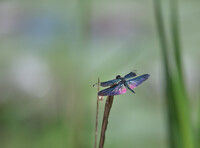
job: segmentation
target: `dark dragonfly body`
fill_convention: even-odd
[[[126,78],[124,78],[119,75],[115,78],[118,79],[122,80],[121,81],[121,83],[123,83],[125,87],[129,89],[131,92],[135,93],[129,86],[126,80],[124,79]]]
[[[125,93],[127,90],[128,88],[131,92],[136,93],[133,90],[133,88],[137,87],[139,85],[146,80],[147,80],[150,75],[148,74],[140,75],[142,76],[135,77],[136,75],[134,72],[130,72],[130,73],[126,75],[123,77],[122,77],[119,75],[116,76],[116,79],[110,80],[111,81],[102,82],[101,81],[100,86],[105,87],[111,86],[109,88],[102,90],[97,94],[100,96],[106,96],[119,95]],[[135,78],[133,78],[134,76]]]

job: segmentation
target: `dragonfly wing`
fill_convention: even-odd
[[[111,86],[115,84],[116,84],[122,80],[119,79],[114,79],[109,81],[103,82],[102,83],[101,81],[100,86],[104,87]]]
[[[119,95],[125,93],[127,90],[124,85],[123,83],[118,83],[120,84],[114,85],[114,86],[103,90],[98,93],[99,96],[108,96]]]
[[[150,75],[149,74],[146,74],[139,76],[133,79],[128,80],[127,83],[131,89],[135,88],[136,87],[146,80],[147,80]]]
[[[125,78],[123,79],[128,79],[136,76],[136,73],[135,72],[131,72],[123,77]]]

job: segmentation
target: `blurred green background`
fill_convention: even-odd
[[[99,77],[101,81],[113,79],[117,74],[124,75],[135,69],[138,75],[147,73],[151,75],[149,79],[135,90],[136,94],[128,93],[115,97],[110,115],[105,144],[105,148],[119,148],[123,147],[130,148],[164,148],[175,147],[170,140],[170,136],[171,121],[180,122],[168,118],[170,107],[167,103],[166,87],[167,79],[164,68],[162,53],[155,14],[155,8],[152,1],[142,0],[84,0],[37,0],[33,1],[21,0],[2,0],[0,4],[0,148],[90,148],[94,146],[95,117],[97,88],[92,87]],[[200,134],[200,101],[200,79],[199,75],[200,71],[199,62],[200,48],[200,0],[179,0],[178,8],[182,63],[184,80],[188,98],[188,108],[183,113],[188,112],[192,131],[192,139],[198,141]],[[169,2],[162,0],[162,6],[163,18],[166,29],[166,36],[169,37],[168,43],[170,49],[172,40],[170,36],[170,13]],[[100,102],[99,129],[100,129],[105,100]],[[169,64],[173,65],[173,50],[168,50]],[[177,123],[177,132],[180,127]],[[175,94],[177,89],[172,89]],[[177,70],[170,68],[172,72]],[[182,99],[180,94],[178,99]],[[183,93],[179,90],[178,94]]]

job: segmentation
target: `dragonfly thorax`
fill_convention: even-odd
[[[118,76],[117,74],[116,79],[120,79],[123,84],[126,84],[126,82],[124,78],[119,75]]]

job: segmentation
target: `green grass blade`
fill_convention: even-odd
[[[156,17],[157,25],[161,46],[163,62],[165,70],[165,79],[166,83],[165,90],[165,94],[168,112],[169,129],[169,133],[170,147],[173,148],[194,148],[193,138],[191,125],[190,122],[190,116],[188,103],[188,99],[184,84],[183,77],[182,67],[181,54],[181,49],[179,36],[179,32],[177,6],[177,1],[171,0],[170,1],[170,8],[171,16],[170,18],[171,22],[172,40],[174,52],[174,55],[169,55],[168,51],[169,47],[167,43],[167,39],[164,26],[161,5],[161,1],[159,0],[154,0],[155,15]],[[175,62],[171,65],[168,63],[170,63],[168,59],[169,56],[173,58]],[[173,67],[177,67],[177,71],[172,71]]]
[[[177,120],[175,104],[173,100],[174,100],[173,95],[172,85],[169,71],[168,56],[167,50],[168,48],[166,35],[164,27],[163,19],[162,17],[161,4],[160,0],[154,0],[154,4],[155,14],[157,25],[158,33],[161,45],[162,55],[163,62],[164,66],[165,82],[166,83],[165,90],[166,103],[168,111],[168,127],[169,137],[170,147],[173,148],[182,147],[178,146],[180,142],[179,143],[178,137],[180,137],[179,133],[177,130],[177,123],[176,118]]]
[[[177,70],[177,74],[176,72],[174,76],[173,74],[173,79],[174,93],[175,97],[176,105],[178,113],[179,124],[180,132],[181,133],[183,146],[186,148],[194,148],[194,144],[192,132],[192,127],[190,121],[190,112],[188,102],[188,98],[186,90],[184,85],[183,72],[182,67],[181,52],[181,48],[179,32],[179,28],[178,19],[179,21],[178,12],[178,4],[177,0],[170,0],[170,8],[171,16],[170,14],[171,24],[171,29],[173,46],[174,52],[175,63]]]

